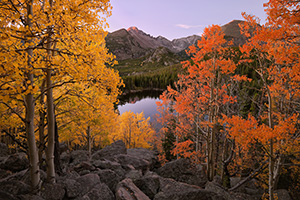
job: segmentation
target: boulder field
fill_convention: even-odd
[[[23,153],[18,153],[9,155],[5,145],[0,143],[0,200],[257,200],[261,198],[263,191],[255,186],[254,181],[247,183],[234,192],[230,192],[219,184],[220,182],[217,176],[213,182],[208,181],[202,167],[193,165],[188,159],[180,159],[167,163],[162,167],[158,160],[157,155],[154,151],[142,148],[126,149],[125,144],[121,141],[116,141],[109,146],[97,151],[89,158],[87,151],[81,150],[76,150],[69,153],[65,152],[61,153],[61,165],[63,173],[61,175],[57,175],[55,184],[46,184],[46,173],[41,169],[41,177],[43,182],[41,190],[37,196],[30,193],[30,184],[27,155]],[[291,199],[286,191],[277,191],[283,197],[279,199]],[[241,178],[232,178],[232,183],[237,183]]]

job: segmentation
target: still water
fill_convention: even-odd
[[[129,93],[120,97],[120,102],[118,106],[118,109],[120,113],[121,114],[129,110],[135,113],[137,113],[144,112],[145,118],[151,117],[150,121],[153,121],[154,119],[155,114],[159,112],[157,112],[157,107],[156,102],[159,101],[159,96],[162,92],[163,91],[148,90],[146,91],[137,92],[133,93]]]

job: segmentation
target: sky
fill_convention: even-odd
[[[266,18],[263,5],[268,0],[184,0],[110,0],[113,7],[111,16],[107,19],[107,21],[110,27],[105,30],[112,32],[124,28],[126,29],[130,27],[135,26],[146,33],[156,37],[160,35],[170,40],[178,38],[185,37],[196,34],[197,35],[201,35],[204,28],[212,24],[223,25],[235,19],[240,20],[244,19],[240,13],[244,12],[255,15],[261,19],[261,23],[264,23]]]

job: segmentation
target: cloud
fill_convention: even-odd
[[[206,26],[202,25],[192,25],[180,24],[176,24],[176,27],[185,28],[183,29],[197,28],[202,28]]]

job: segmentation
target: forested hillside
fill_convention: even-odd
[[[244,21],[233,21],[225,26],[209,25],[200,37],[193,36],[173,41],[160,37],[154,38],[134,28],[107,34],[105,29],[108,25],[105,19],[110,16],[112,7],[109,0],[89,1],[84,0],[68,1],[1,0],[0,5],[0,176],[0,199],[21,199],[26,196],[47,199],[157,199],[184,199],[190,196],[183,192],[195,195],[188,200],[201,198],[210,199],[278,199],[280,188],[294,199],[299,199],[300,175],[300,64],[299,60],[300,48],[300,5],[299,1],[271,0],[264,5],[268,19],[264,25],[256,17],[243,12]],[[143,113],[126,112],[120,116],[117,108],[118,98],[124,90],[130,91],[157,88],[165,90],[157,103],[159,114],[156,119],[161,128],[157,133]],[[249,190],[239,189],[253,181],[257,184],[251,188],[263,192],[251,196]],[[208,188],[217,183],[220,191]],[[239,178],[240,182],[233,184],[232,178]],[[15,160],[21,161],[18,165],[11,164]],[[170,190],[175,194],[166,194]]]

